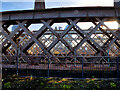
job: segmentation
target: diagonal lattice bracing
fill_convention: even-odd
[[[104,50],[91,38],[90,37],[91,35],[96,32],[96,31],[102,24],[102,23],[104,20],[100,22],[95,28],[91,30],[92,31],[88,33],[90,34],[86,34],[84,31],[83,32],[81,28],[76,25],[74,24],[76,23],[73,23],[74,25],[79,31],[81,33],[86,36],[85,37],[80,43],[79,43],[75,49],[76,50],[81,46],[83,45],[85,41],[90,40],[95,46],[99,48],[99,50]]]
[[[104,30],[104,29],[102,29],[103,26],[98,29],[103,32],[103,34],[105,34],[107,37],[109,37],[109,39],[105,40],[105,43],[102,46],[103,49],[104,49],[104,52],[108,52],[107,50],[109,50],[110,46],[115,42],[115,44],[119,46],[118,42],[116,42],[116,39],[115,36],[112,33],[110,33],[110,31],[107,30],[107,29]],[[99,51],[95,54],[100,55],[102,53]],[[94,23],[96,25],[96,23]],[[104,27],[106,27],[104,26]],[[110,44],[110,43],[112,43]],[[106,39],[106,38],[105,38]],[[111,41],[112,41],[112,42]],[[112,56],[112,55],[111,56]]]
[[[118,44],[118,48],[119,46],[118,42],[115,41],[118,39],[117,31],[114,31],[110,30],[108,26],[104,24],[103,25],[103,26],[101,27],[99,28],[103,33],[104,34],[108,37],[110,38],[108,39],[107,39],[105,43],[104,43],[102,47],[104,50],[104,52],[108,52],[106,51],[110,49],[110,48],[114,43],[115,42],[117,46]],[[106,28],[106,30],[103,30],[102,27],[104,26]],[[99,51],[99,53],[100,53],[100,52]],[[111,56],[112,56],[112,55],[111,54]]]
[[[40,46],[42,50],[46,51],[46,50],[42,43],[37,40],[29,30],[28,28],[23,25],[23,24],[18,21],[17,22],[22,29],[32,38],[34,42],[38,44],[39,48]]]
[[[47,29],[45,25],[44,25],[33,35],[31,36],[35,37],[35,39],[36,41],[39,37],[43,36],[42,35]],[[30,40],[29,38],[29,41],[22,47],[22,51],[25,51],[33,45],[35,41],[34,41],[32,37]],[[49,20],[47,21],[48,25],[52,23],[52,20]],[[46,53],[46,50],[42,50],[45,51]],[[41,48],[44,49],[44,48],[45,47]],[[38,42],[39,42],[39,41],[38,40]],[[42,44],[41,43],[41,45],[42,45]]]
[[[63,40],[63,37],[72,29],[73,25],[72,24],[68,25],[68,27],[64,30],[64,32],[61,33],[60,37],[58,37],[58,39],[55,40],[51,45],[51,46],[48,47],[48,51],[50,51],[58,42],[61,39],[61,41],[64,41],[63,43],[67,46],[71,47],[68,44],[66,45],[66,41],[65,40]],[[77,23],[80,19],[76,19],[74,20],[74,23]],[[69,19],[68,19],[69,20]],[[65,42],[65,43],[64,42]]]
[[[87,30],[85,30],[81,29],[78,23],[81,22],[82,22],[80,18],[68,18],[70,19],[65,19],[65,21],[63,22],[60,20],[57,22],[57,20],[56,19],[52,19],[44,20],[45,19],[39,20],[34,20],[34,22],[27,20],[21,21],[17,20],[14,24],[12,23],[5,22],[2,26],[2,31],[3,35],[1,39],[3,45],[2,50],[3,48],[3,55],[7,57],[7,54],[5,53],[9,53],[8,55],[17,55],[16,51],[20,46],[20,51],[22,56],[20,56],[21,60],[21,63],[23,60],[29,62],[29,58],[31,58],[26,56],[29,55],[42,55],[44,58],[45,56],[46,55],[52,57],[56,57],[52,59],[57,59],[57,61],[60,61],[61,59],[54,56],[70,57],[69,56],[75,57],[80,56],[107,56],[109,50],[109,55],[112,56],[119,56],[120,54],[120,48],[119,31],[117,30],[111,30],[108,26],[104,24],[105,21],[109,21],[109,19],[105,18],[100,19],[98,18],[94,18],[95,21],[92,21],[90,22],[94,24],[94,27]],[[53,25],[56,23],[61,23],[65,23],[67,26],[64,30],[60,30],[60,31],[53,29]],[[36,30],[34,33],[32,30],[31,31],[29,26],[31,26],[35,22],[42,26],[39,26],[39,30]],[[17,25],[17,27],[12,31],[9,30],[12,25]],[[77,58],[77,60],[73,60],[76,58],[73,58],[68,61],[81,61],[81,59]],[[95,61],[100,61],[102,60],[107,61],[106,58],[101,57],[103,58]],[[89,59],[84,58],[84,60],[92,61],[92,59],[89,60]],[[24,57],[25,55],[28,59],[28,60]],[[39,57],[38,59],[35,60],[39,60]],[[104,51],[104,55],[103,53]]]
[[[0,35],[0,44],[3,44],[3,42],[6,42],[6,37],[4,35]]]
[[[13,31],[10,32],[6,29],[11,25],[7,25],[3,24],[2,27],[3,25],[2,30],[2,34],[7,37],[6,42],[5,40],[4,45],[7,45],[1,49],[4,51],[3,53],[5,53],[6,50],[12,45],[14,48],[16,52],[17,48],[18,50],[18,45],[16,41],[14,40],[18,37],[19,37],[20,33],[18,36],[17,34],[17,37],[13,35],[16,33],[16,32],[20,30],[19,26]],[[22,52],[21,50],[21,55],[26,55]],[[26,61],[29,61],[28,58],[25,58]],[[22,22],[25,23],[27,21]],[[15,56],[17,53],[15,52]],[[13,38],[12,39],[12,37],[13,37]],[[19,46],[20,48],[20,45]]]

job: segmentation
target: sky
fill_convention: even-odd
[[[93,6],[113,6],[113,0],[45,0],[45,1],[46,8],[50,8],[65,7],[78,7]],[[34,4],[35,0],[25,0],[21,2],[21,0],[1,0],[2,6],[1,11],[6,11],[21,10],[29,10],[34,8]]]

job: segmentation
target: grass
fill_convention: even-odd
[[[50,90],[53,89],[57,89],[59,88],[65,90],[69,89],[70,90],[70,89],[73,90],[71,89],[79,90],[77,89],[82,90],[101,90],[99,89],[106,90],[108,89],[113,90],[119,90],[120,88],[120,81],[118,80],[99,80],[93,77],[89,79],[79,80],[72,79],[60,78],[48,78],[38,77],[40,78],[31,76],[25,77],[21,77],[14,75],[12,76],[3,77],[2,82],[2,86],[3,90],[10,89],[25,89],[23,90],[29,89],[33,89],[37,90],[46,89]]]

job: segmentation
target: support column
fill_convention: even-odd
[[[35,0],[35,4],[34,9],[36,10],[45,9],[45,0]]]

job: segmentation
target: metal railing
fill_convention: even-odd
[[[4,58],[7,57],[8,59],[8,56],[3,56],[2,61],[3,71],[3,75],[13,74],[17,74],[22,76],[26,76],[30,75],[42,77],[57,77],[74,78],[93,78],[91,77],[100,78],[115,78],[119,79],[120,77],[120,72],[119,74],[120,68],[120,57],[100,56],[87,56],[81,57],[83,56],[68,57],[70,56],[62,57],[55,57],[57,56],[52,57],[42,56],[22,56],[22,59],[21,56],[17,57],[18,56],[12,56],[12,60],[10,61]],[[29,61],[25,61],[25,58],[27,57],[27,58],[29,57]],[[11,57],[10,55],[9,58]],[[18,59],[18,63],[17,61]],[[57,60],[58,59],[60,60]]]

